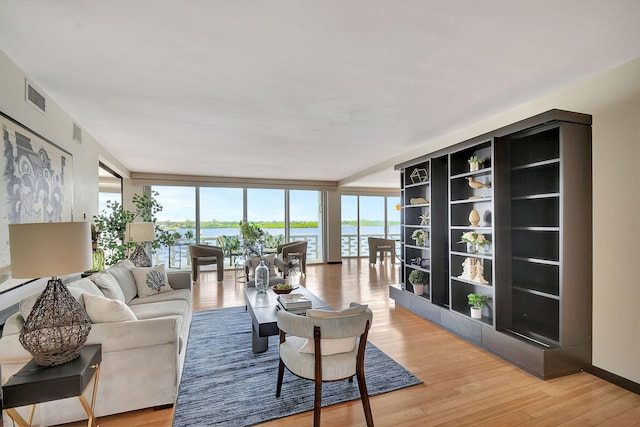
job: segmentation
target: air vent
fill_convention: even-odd
[[[82,130],[78,125],[74,123],[73,126],[73,138],[77,143],[81,144],[82,142]]]
[[[40,89],[32,82],[28,79],[25,79],[25,85],[26,99],[27,103],[43,113],[47,112],[46,111],[46,100]]]

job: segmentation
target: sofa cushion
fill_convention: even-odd
[[[137,320],[136,316],[130,308],[120,300],[99,296],[85,294],[84,296],[85,308],[89,317],[93,323],[106,323]]]
[[[356,345],[357,337],[347,337],[349,338],[329,339],[321,339],[320,345],[323,356],[341,353],[350,352],[354,350]],[[338,311],[334,311],[317,309],[309,309],[306,313],[307,317],[318,318],[331,318],[348,316],[362,313],[367,310],[368,305],[358,305]],[[299,350],[299,352],[315,354],[314,339],[307,339]]]
[[[103,296],[104,295],[97,285],[87,277],[82,279],[76,280],[66,285],[70,291],[75,288],[80,289],[92,295]]]
[[[128,304],[137,294],[137,289],[135,280],[130,270],[135,267],[132,261],[128,260],[123,260],[106,269],[105,271],[112,275],[118,283],[123,293],[125,298],[124,302]]]
[[[168,292],[172,290],[169,284],[167,274],[166,275],[164,264],[151,267],[147,267],[133,268],[131,271],[135,279],[139,297],[143,298],[163,292]]]
[[[19,302],[19,311],[24,319],[26,320],[30,314],[37,300],[43,292],[39,292],[34,294],[33,294]],[[83,294],[89,293],[89,292],[77,287],[72,287],[68,286],[67,288],[73,297],[84,307],[84,303]]]
[[[139,320],[148,319],[172,315],[187,316],[189,311],[191,310],[190,305],[185,301],[176,300],[172,301],[168,301],[152,302],[144,304],[131,305],[130,308]]]
[[[105,297],[123,302],[125,302],[125,298],[124,294],[115,277],[110,274],[106,272],[99,272],[91,275],[90,278],[93,283],[101,290]]]
[[[141,298],[137,297],[130,301],[128,305],[132,306],[154,302],[180,300],[188,302],[189,305],[191,305],[191,291],[187,289],[176,289],[168,292],[164,292],[153,295],[146,297]]]

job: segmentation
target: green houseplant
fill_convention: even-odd
[[[488,295],[484,295],[471,293],[467,295],[468,299],[468,303],[471,307],[471,318],[481,319],[481,310],[486,304],[489,299]]]
[[[408,279],[412,286],[415,294],[420,295],[424,294],[424,287],[426,279],[426,274],[421,270],[415,269],[411,271]]]
[[[141,243],[124,243],[126,224],[138,219],[145,222],[156,222],[156,214],[162,210],[162,206],[157,202],[156,197],[159,193],[155,191],[141,195],[136,194],[131,198],[136,209],[135,213],[127,210],[119,202],[110,200],[106,202],[107,208],[93,218],[98,236],[98,246],[105,251],[105,265],[112,265],[126,258],[128,250],[132,250]],[[150,243],[153,251],[165,246],[174,245],[181,237],[180,233],[166,230],[155,224],[155,233],[156,239]]]
[[[479,170],[480,164],[484,162],[477,157],[479,156],[473,155],[468,160],[470,171],[475,171]]]

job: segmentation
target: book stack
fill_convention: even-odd
[[[310,299],[301,294],[290,293],[292,294],[282,294],[278,296],[278,301],[282,308],[292,313],[297,314],[305,314],[307,309],[312,308],[312,303]]]

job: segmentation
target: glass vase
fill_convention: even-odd
[[[264,264],[264,260],[261,260],[259,265],[255,270],[255,285],[258,293],[266,293],[269,285],[269,268]]]
[[[479,245],[476,243],[467,243],[467,245],[468,253],[473,254],[477,254],[479,251]]]

